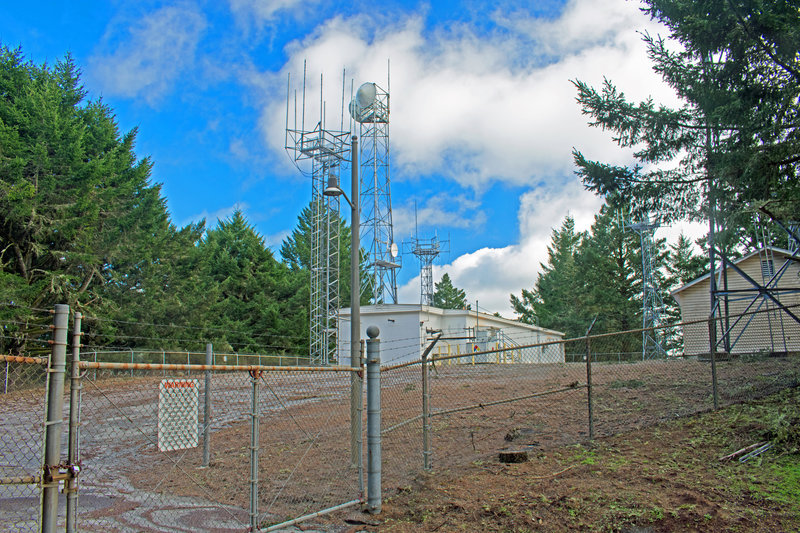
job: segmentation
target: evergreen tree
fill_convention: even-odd
[[[583,112],[593,118],[591,124],[613,132],[617,144],[635,149],[636,166],[622,167],[587,160],[577,149],[574,153],[579,175],[588,189],[632,201],[637,214],[659,213],[665,221],[687,217],[697,219],[708,218],[708,184],[713,183],[714,198],[725,230],[716,240],[726,250],[741,242],[752,209],[766,205],[779,216],[789,217],[800,211],[800,182],[797,178],[797,163],[800,158],[800,137],[796,135],[800,112],[797,102],[800,95],[800,14],[795,3],[778,0],[645,0],[645,12],[668,27],[670,40],[681,44],[673,48],[667,40],[644,35],[653,67],[686,103],[676,110],[657,106],[650,99],[634,105],[608,80],[600,92],[582,82],[575,82]]]
[[[293,298],[300,290],[300,277],[275,259],[272,253],[264,244],[263,239],[246,220],[243,213],[238,210],[228,219],[219,221],[217,227],[209,231],[199,247],[206,270],[203,274],[216,297],[209,311],[214,327],[216,342],[223,349],[228,348],[237,351],[264,353],[287,350],[299,354],[305,346],[305,339],[295,336],[307,328],[299,327],[298,321],[305,321],[305,306]]]
[[[640,238],[636,233],[624,227],[624,218],[619,211],[605,203],[595,218],[589,234],[583,241],[578,251],[578,270],[584,291],[582,304],[587,317],[597,317],[592,333],[623,331],[640,328],[642,324],[642,262]],[[622,339],[627,345],[619,348],[625,352],[634,352],[641,349],[641,340],[636,336],[629,336]]]
[[[297,225],[281,245],[280,254],[284,263],[294,271],[303,271],[310,281],[311,255],[311,243],[313,228],[313,211],[315,207],[312,200],[301,212],[298,218]],[[339,280],[340,288],[340,301],[342,306],[349,307],[350,303],[350,287],[351,241],[351,228],[339,214],[340,256]],[[370,305],[370,300],[372,283],[369,274],[366,269],[366,251],[362,248],[360,256],[360,277],[362,289],[360,301],[361,305]]]
[[[672,290],[681,286],[695,279],[708,272],[708,262],[706,257],[696,255],[693,251],[691,241],[682,232],[675,244],[670,245],[669,260],[666,267],[667,271],[667,286]]]
[[[576,260],[580,245],[586,235],[575,231],[574,219],[567,215],[560,228],[552,231],[551,244],[548,248],[548,263],[543,265],[532,290],[522,289],[522,296],[510,295],[511,303],[520,321],[564,332],[568,338],[584,335],[589,319],[582,304],[584,293],[584,285],[579,275]]]
[[[448,274],[444,273],[440,281],[434,284],[433,307],[444,309],[471,309],[471,306],[467,304],[465,291],[454,286]]]
[[[153,264],[166,261],[150,243],[177,231],[170,225],[159,185],[150,184],[151,163],[148,159],[137,160],[133,150],[137,130],[120,135],[111,109],[101,101],[84,102],[86,92],[80,82],[80,72],[69,55],[53,67],[27,62],[20,50],[11,50],[0,44],[0,214],[0,301],[28,307],[48,308],[57,303],[66,303],[86,313],[101,314],[116,307],[107,297],[111,294],[142,295],[153,287],[136,271],[141,265],[133,255],[149,249],[146,259]],[[4,340],[3,349],[16,349]]]

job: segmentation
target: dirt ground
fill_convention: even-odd
[[[591,444],[564,446],[530,454],[529,461],[519,464],[501,464],[496,457],[473,461],[469,466],[431,473],[387,498],[379,523],[360,528],[364,531],[414,532],[419,531],[605,531],[640,532],[703,531],[800,531],[800,389],[795,388],[747,405],[735,405],[716,412],[696,415],[619,435],[599,439]],[[793,435],[759,457],[743,463],[736,460],[721,462],[720,457],[756,442],[776,437],[773,427],[779,427]]]
[[[432,430],[434,475],[422,475],[421,421],[413,419],[421,412],[420,368],[414,367],[383,375],[383,488],[389,500],[381,527],[402,530],[510,530],[614,529],[618,524],[645,524],[652,532],[655,522],[667,524],[663,530],[687,529],[714,530],[715,520],[735,516],[745,532],[769,522],[744,512],[731,514],[724,505],[709,498],[716,490],[714,476],[695,467],[700,459],[713,462],[715,452],[686,429],[667,435],[665,422],[713,408],[708,364],[694,361],[596,365],[593,369],[595,436],[600,437],[590,449],[573,444],[589,440],[586,371],[584,364],[525,366],[513,365],[455,366],[438,368],[431,376]],[[349,416],[346,381],[338,380],[338,387],[320,396],[318,382],[300,387],[287,375],[262,392],[262,408],[274,406],[275,413],[264,412],[259,433],[259,506],[264,526],[360,497],[357,472],[349,466]],[[155,468],[129,476],[136,487],[192,498],[203,498],[247,509],[250,423],[243,408],[239,418],[214,431],[211,468],[201,470],[199,449],[164,455],[153,451],[140,457]],[[786,387],[796,373],[796,360],[775,359],[718,366],[721,404],[762,396]],[[522,465],[500,466],[496,460],[498,450],[511,446],[528,452],[532,460]],[[343,519],[334,515],[307,527],[338,531]],[[689,450],[688,462],[662,466],[679,450]],[[182,469],[171,468],[171,461],[180,458]],[[652,500],[639,500],[640,495],[652,495]],[[726,521],[723,530],[738,523]],[[360,521],[350,513],[351,525]],[[236,393],[246,399],[246,388]]]
[[[382,373],[384,514],[369,518],[353,510],[299,526],[329,532],[354,530],[441,531],[561,531],[565,529],[648,531],[691,530],[796,531],[796,506],[778,502],[766,474],[786,465],[719,465],[715,457],[755,442],[759,422],[710,424],[708,416],[692,415],[713,408],[709,363],[684,360],[592,365],[594,445],[587,447],[589,432],[587,368],[581,363],[530,365],[439,365],[431,372],[430,386],[433,474],[422,474],[421,374],[419,365]],[[182,376],[159,372],[86,376],[82,398],[80,527],[88,531],[244,531],[248,523],[252,383],[247,373],[215,374],[212,387],[211,464],[203,469],[201,448],[162,452],[157,449],[159,384],[163,378],[192,377],[203,387],[203,376]],[[357,470],[350,463],[349,374],[267,373],[258,380],[259,460],[259,521],[264,526],[358,499],[363,493]],[[800,367],[797,357],[721,362],[717,367],[720,405],[755,400],[797,384]],[[41,402],[22,402],[10,393],[2,429],[6,436],[27,434],[41,422]],[[529,452],[530,462],[502,467],[497,461],[497,452],[507,446]],[[39,499],[13,502],[22,525],[34,511]],[[22,465],[25,449],[0,452]],[[41,449],[28,442],[26,450]],[[800,484],[795,462],[795,483]]]

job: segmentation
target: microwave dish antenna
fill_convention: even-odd
[[[349,104],[349,112],[352,118],[357,122],[362,123],[388,123],[388,99],[379,98],[379,89],[375,83],[368,82],[362,84],[358,89],[355,96]]]

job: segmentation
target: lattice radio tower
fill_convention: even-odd
[[[433,306],[434,285],[433,281],[432,264],[441,253],[448,251],[449,240],[445,241],[441,241],[436,234],[431,239],[423,239],[419,238],[416,216],[416,206],[415,209],[415,235],[411,242],[405,244],[406,251],[411,253],[416,256],[420,263],[420,305]]]
[[[319,118],[311,129],[306,129],[306,68],[304,63],[302,98],[299,123],[298,114],[297,92],[294,93],[294,118],[290,128],[289,94],[291,90],[291,82],[287,80],[287,98],[285,148],[301,172],[311,178],[312,188],[312,224],[310,270],[311,274],[310,309],[310,344],[309,355],[311,363],[325,365],[331,363],[336,352],[337,320],[339,309],[340,231],[340,206],[338,197],[322,195],[329,178],[338,179],[342,163],[349,160],[350,144],[350,131],[344,131],[344,73],[343,77],[341,122],[339,130],[328,129],[325,114],[325,102],[322,95],[323,78],[320,74]],[[300,161],[311,160],[311,172],[304,171],[300,166]]]
[[[660,330],[647,329],[662,325],[665,307],[654,274],[654,243],[653,239],[655,231],[660,225],[646,221],[631,223],[625,225],[640,236],[642,264],[642,281],[643,285],[642,304],[642,360],[650,359],[663,358],[667,356],[663,341],[664,335]]]
[[[367,293],[372,303],[397,303],[397,270],[400,266],[398,250],[393,235],[390,183],[389,108],[389,93],[374,83],[367,82],[360,86],[349,107],[351,117],[357,125],[352,130],[358,129],[360,170],[360,202],[361,208],[360,237],[362,246],[366,249],[368,274],[363,279],[362,294]]]

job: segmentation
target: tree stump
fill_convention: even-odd
[[[522,463],[528,461],[528,452],[523,450],[501,450],[499,453],[499,461],[502,463]]]

